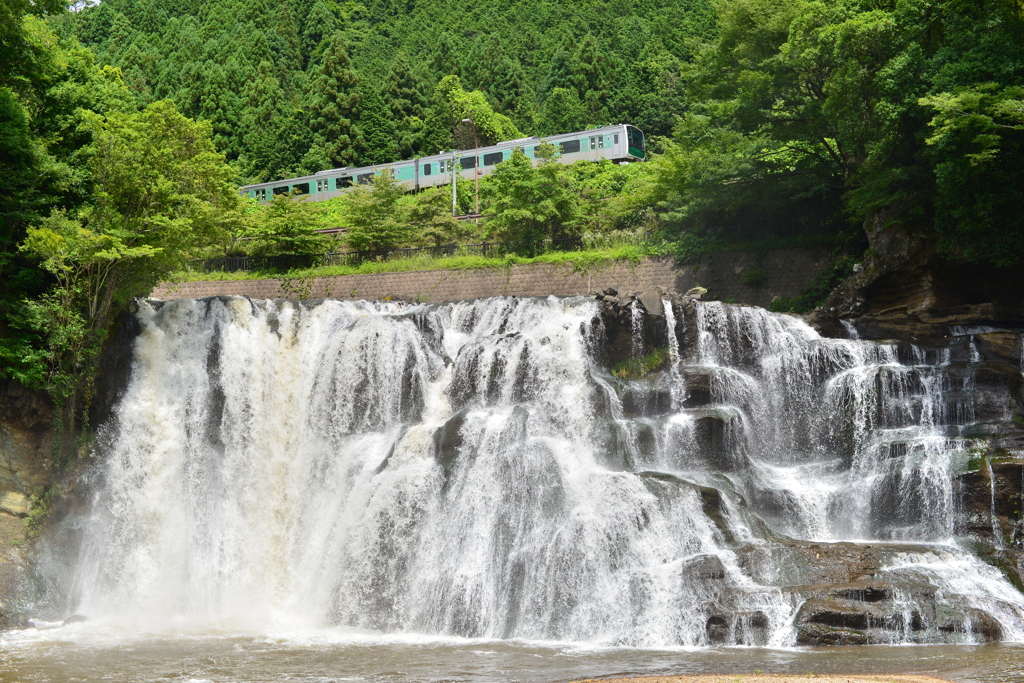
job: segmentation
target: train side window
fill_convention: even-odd
[[[266,202],[267,198],[267,191],[268,190],[264,189],[261,192],[261,200]]]
[[[613,144],[619,144],[619,135],[617,132],[613,137]]]
[[[293,189],[299,194],[309,194],[310,185],[307,181],[307,183],[301,183],[293,185]]]
[[[273,189],[273,194],[276,195],[289,194],[289,186],[279,186],[274,188]]]
[[[560,154],[576,153],[580,152],[581,148],[580,140],[571,140],[559,143]]]
[[[597,139],[594,135],[589,138],[590,146],[590,150],[596,150],[597,146]]]
[[[368,173],[357,176],[357,180],[358,184],[370,184],[371,179],[374,173]]]
[[[474,169],[476,166],[476,161],[475,157],[464,157],[460,159],[460,163],[463,170]]]
[[[352,179],[349,175],[345,177],[336,178],[335,183],[335,188],[340,190],[344,188],[351,187],[352,183]]]
[[[605,135],[600,135],[602,136],[598,136],[597,140],[598,146],[599,149],[603,149],[605,146]]]
[[[492,166],[499,163],[503,160],[503,152],[496,152],[483,155],[483,166]]]
[[[425,163],[422,167],[424,176],[428,176],[432,174],[432,165],[429,163]]]

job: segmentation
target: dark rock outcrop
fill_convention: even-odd
[[[809,316],[809,320],[824,336],[843,337],[843,327],[835,324],[838,319],[850,321],[862,339],[942,339],[949,334],[951,326],[982,326],[1016,330],[1024,328],[1024,281],[1015,267],[997,267],[987,263],[968,263],[945,258],[937,253],[937,238],[888,224],[889,216],[879,215],[864,225],[870,248],[860,269],[837,288],[819,310]],[[1010,341],[994,342],[1005,354]]]

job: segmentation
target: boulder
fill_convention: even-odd
[[[985,642],[999,642],[1003,636],[1003,630],[1001,624],[991,615],[979,609],[969,609],[961,615],[942,621],[938,626],[940,631],[950,634],[959,634],[970,635]]]
[[[868,637],[866,633],[852,629],[839,628],[821,624],[802,624],[797,626],[797,645],[822,646],[845,645],[864,645],[868,643]]]
[[[654,291],[646,291],[641,293],[637,297],[647,313],[653,316],[664,316],[664,307],[661,293]]]

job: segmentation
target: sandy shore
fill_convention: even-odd
[[[837,675],[833,674],[815,675],[734,674],[710,675],[695,675],[663,676],[607,679],[586,679],[575,683],[805,683],[810,680],[819,683],[948,683],[944,680],[928,676],[906,675],[881,676],[877,675]]]

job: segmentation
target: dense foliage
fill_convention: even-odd
[[[98,352],[113,321],[131,297],[146,294],[157,282],[182,266],[188,256],[226,239],[244,219],[235,173],[213,143],[210,123],[185,118],[170,101],[156,101],[142,108],[115,68],[97,65],[91,52],[75,43],[58,39],[33,12],[52,8],[5,0],[0,73],[0,144],[3,166],[0,184],[0,372],[27,385],[46,387],[57,402],[61,437],[78,433],[78,421],[86,416]],[[70,438],[57,439],[63,456],[74,451]]]
[[[684,103],[681,69],[697,43],[714,35],[714,16],[710,0],[626,0],[615,3],[592,0],[570,3],[535,0],[499,3],[470,0],[454,6],[447,3],[382,0],[336,2],[329,0],[172,2],[168,0],[108,0],[57,21],[60,32],[93,47],[101,61],[121,68],[130,87],[145,102],[170,97],[186,115],[211,121],[218,147],[237,163],[245,178],[265,180],[345,165],[374,163],[439,151],[461,143],[453,125],[468,115],[478,122],[482,139],[510,138],[522,133],[559,132],[600,124],[632,121],[653,134],[668,134]]]
[[[658,163],[656,196],[677,225],[693,226],[750,220],[757,215],[840,211],[856,222],[867,220],[885,228],[905,227],[925,234],[937,229],[945,255],[1008,265],[1024,255],[1024,214],[1019,213],[1024,172],[1021,87],[1024,83],[1024,5],[1016,0],[729,0],[719,3],[719,38],[703,48],[688,69],[690,106]]]

